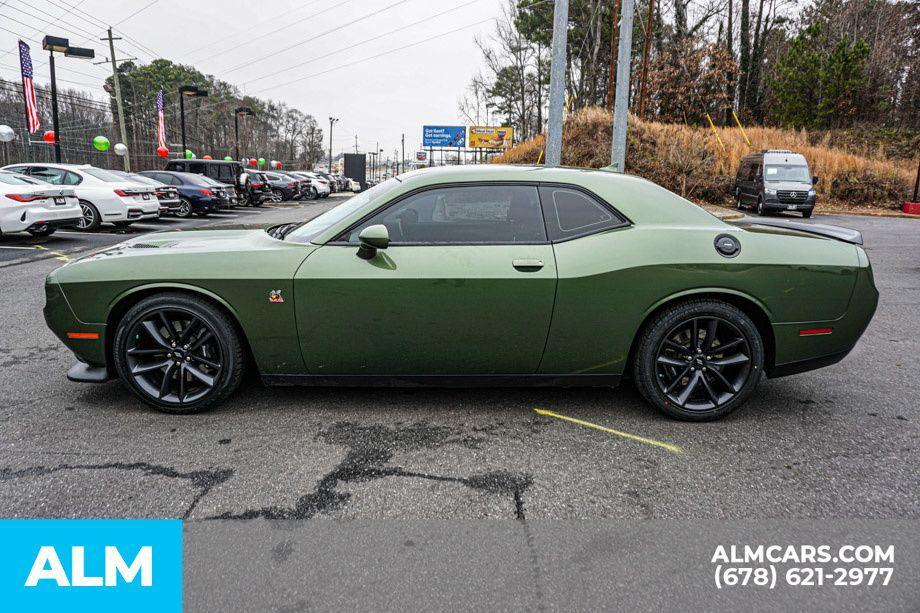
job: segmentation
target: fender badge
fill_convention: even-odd
[[[278,289],[279,290],[271,290],[269,296],[269,302],[274,303],[284,303],[284,300],[282,296],[282,290]]]

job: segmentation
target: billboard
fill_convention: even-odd
[[[416,161],[422,162],[426,162],[428,158],[428,152],[423,150],[420,150],[416,152]]]
[[[514,133],[513,127],[499,127],[475,126],[470,128],[470,142],[469,147],[474,148],[499,149],[508,149],[513,147]]]
[[[423,147],[464,147],[466,144],[466,126],[426,126],[423,126]]]

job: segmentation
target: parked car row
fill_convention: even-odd
[[[92,232],[106,222],[122,229],[138,221],[156,219],[162,215],[174,215],[181,218],[200,216],[241,205],[260,206],[266,202],[288,200],[310,200],[327,197],[334,191],[360,191],[360,186],[341,176],[317,172],[278,170],[266,171],[245,169],[239,162],[208,160],[170,160],[164,170],[143,171],[135,173],[97,168],[89,165],[39,163],[12,164],[0,169],[0,234],[25,231],[35,236],[48,236],[61,227],[73,227]]]

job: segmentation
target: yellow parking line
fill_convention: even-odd
[[[537,414],[548,416],[567,421],[598,430],[611,434],[626,438],[654,446],[660,447],[674,454],[681,454],[683,451],[680,446],[617,430],[596,424],[567,416],[543,409],[533,409]]]
[[[53,255],[55,259],[65,262],[70,262],[71,258],[65,254],[55,251],[50,250],[43,246],[39,245],[33,245],[33,249],[39,250],[46,251]]]

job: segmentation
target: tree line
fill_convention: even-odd
[[[634,20],[630,93],[630,111],[661,122],[707,125],[707,114],[715,123],[732,124],[734,111],[743,123],[810,129],[831,129],[867,126],[898,129],[920,127],[920,111],[915,106],[920,95],[920,4],[914,0],[815,0],[802,6],[797,0],[637,0]],[[492,35],[477,40],[484,58],[484,69],[473,78],[459,101],[460,112],[472,123],[513,124],[521,141],[544,131],[548,98],[550,46],[552,37],[553,3],[536,0],[508,0]],[[570,0],[566,88],[568,109],[612,105],[611,51],[618,39],[613,23],[620,0]]]
[[[262,157],[268,160],[280,160],[291,166],[310,169],[324,157],[324,132],[312,115],[282,103],[244,95],[232,84],[202,73],[193,67],[174,63],[164,59],[157,59],[147,64],[124,62],[118,66],[129,151],[133,169],[162,168],[162,161],[157,155],[157,121],[156,96],[163,89],[168,143],[172,158],[181,153],[181,143],[178,88],[183,85],[196,85],[209,93],[207,97],[185,99],[186,145],[198,158],[209,154],[217,160],[229,155],[235,158],[234,111],[240,107],[250,107],[254,115],[239,117],[239,135],[240,157]],[[92,139],[98,135],[106,136],[112,143],[121,142],[114,92],[113,77],[108,77],[102,87],[110,94],[107,100],[96,100],[89,92],[58,87],[58,99],[63,161],[121,167],[112,152],[101,153],[92,148]],[[50,86],[35,84],[42,125],[40,131],[27,139],[20,138],[0,148],[0,161],[6,163],[25,160],[52,161],[51,147],[41,143],[42,132],[52,129]],[[0,79],[0,124],[12,125],[22,137],[24,109],[21,83]]]

